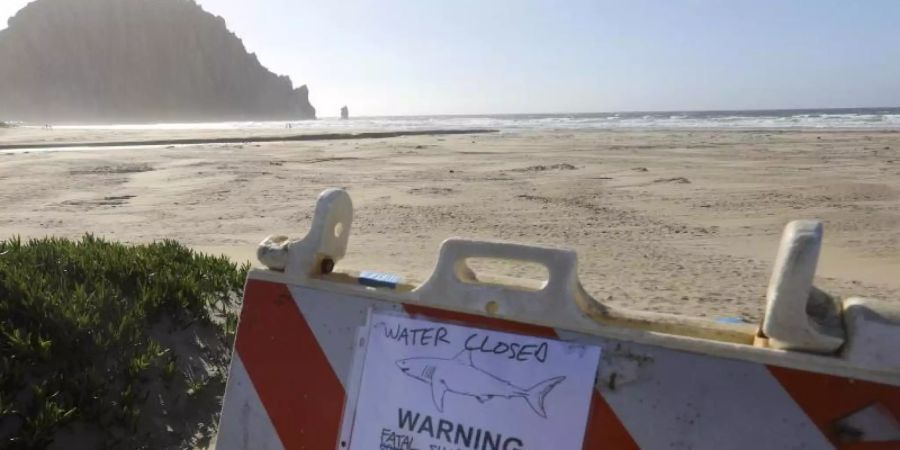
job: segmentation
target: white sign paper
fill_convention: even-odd
[[[371,318],[362,376],[351,433],[350,450],[581,450],[600,353],[599,347],[414,319],[395,315],[374,313]]]

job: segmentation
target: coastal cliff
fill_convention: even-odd
[[[274,74],[262,65],[254,54],[248,53],[240,39],[228,29],[223,18],[212,15],[191,0],[36,0],[20,10],[0,34],[0,120],[49,123],[58,122],[147,122],[315,119],[315,108],[309,103],[307,86],[294,87],[291,78]]]

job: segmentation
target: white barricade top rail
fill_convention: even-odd
[[[823,232],[820,222],[794,221],[785,230],[768,290],[766,314],[759,326],[622,309],[593,300],[578,281],[577,255],[571,250],[452,238],[443,243],[432,276],[420,286],[405,285],[392,275],[335,270],[335,264],[345,255],[353,216],[351,197],[342,190],[327,190],[319,198],[311,229],[305,238],[269,237],[259,245],[258,258],[269,269],[252,271],[247,282],[217,440],[218,449],[319,449],[488,450],[638,448],[793,448],[900,449],[900,308],[895,304],[864,298],[838,299],[812,286]],[[538,263],[550,274],[543,286],[513,286],[481,281],[466,263],[473,258],[493,258]]]

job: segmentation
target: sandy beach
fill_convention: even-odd
[[[825,240],[817,285],[838,296],[860,295],[900,300],[900,132],[861,130],[609,130],[605,131],[538,131],[482,135],[422,136],[367,140],[178,146],[0,153],[0,237],[78,236],[86,232],[131,243],[173,238],[203,251],[226,254],[238,260],[252,260],[257,242],[271,233],[302,237],[310,222],[316,196],[327,187],[343,187],[350,191],[356,207],[349,255],[341,267],[395,272],[414,282],[426,279],[433,266],[441,240],[453,236],[504,240],[573,248],[579,252],[581,281],[594,297],[632,308],[708,317],[739,316],[756,321],[761,315],[771,265],[783,226],[792,219],[815,218],[825,221]],[[0,143],[148,139],[160,136],[196,137],[224,135],[221,131],[183,132],[13,129],[0,129]],[[530,276],[527,266],[506,267],[507,274]]]

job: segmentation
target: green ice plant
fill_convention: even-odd
[[[124,245],[87,235],[78,240],[52,238],[24,241],[18,238],[0,241],[0,448],[43,448],[51,443],[59,431],[77,423],[91,425],[107,433],[105,446],[136,448],[171,448],[170,442],[153,441],[153,436],[172,436],[164,430],[146,430],[150,438],[135,436],[142,413],[151,409],[147,401],[156,401],[172,392],[175,397],[162,399],[169,409],[186,390],[196,393],[206,388],[210,377],[218,381],[227,365],[228,351],[209,356],[219,373],[185,376],[169,335],[192,326],[206,326],[221,344],[217,349],[229,349],[237,323],[236,308],[248,266],[239,266],[226,258],[201,255],[171,240],[142,245]],[[150,392],[156,381],[173,389]],[[184,436],[193,435],[195,430],[184,429]]]

